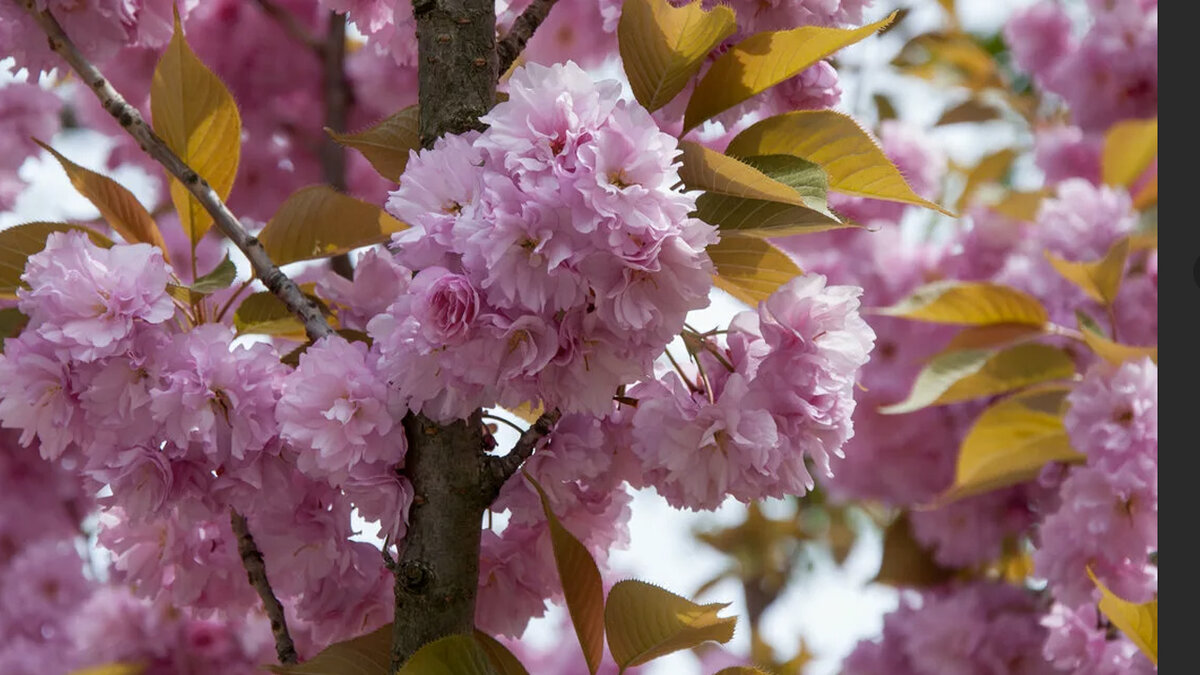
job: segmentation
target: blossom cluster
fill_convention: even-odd
[[[676,139],[660,131],[643,108],[620,99],[616,81],[596,82],[574,63],[547,67],[531,64],[515,72],[509,82],[510,97],[482,118],[488,130],[441,138],[432,149],[413,154],[399,187],[390,197],[386,208],[412,227],[394,236],[398,262],[417,272],[400,298],[366,325],[380,356],[379,366],[408,408],[441,420],[459,419],[481,406],[545,402],[567,412],[605,413],[617,388],[647,374],[666,343],[680,330],[687,312],[707,305],[713,267],[704,249],[717,240],[714,227],[690,217],[695,198],[677,190]]]

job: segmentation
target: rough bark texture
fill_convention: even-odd
[[[215,226],[247,257],[256,275],[303,323],[309,337],[315,340],[333,332],[317,305],[304,295],[300,288],[275,265],[257,239],[249,234],[209,184],[176,155],[143,119],[139,111],[125,100],[106,79],[101,71],[84,56],[49,11],[40,9],[33,0],[22,0],[22,5],[47,35],[50,47],[68,63],[79,78],[91,88],[104,107],[140,145],[143,150],[183,184],[213,218]]]
[[[417,25],[419,72],[419,104],[421,112],[419,129],[423,147],[430,147],[439,136],[484,128],[478,119],[494,105],[498,68],[495,40],[495,18],[494,3],[486,0],[413,0],[413,10]]]
[[[408,415],[404,422],[408,444],[404,470],[413,485],[415,495],[406,536],[394,571],[396,606],[393,627],[392,666],[394,671],[426,643],[451,634],[473,633],[482,517],[488,503],[482,490],[484,447],[482,420],[478,411],[471,418],[442,426],[421,415]],[[438,137],[483,128],[478,118],[493,107],[497,77],[494,0],[414,0],[419,53],[419,128],[423,147],[430,148]]]
[[[499,72],[505,73],[516,60],[538,27],[545,19],[557,0],[534,0],[515,21],[510,30],[497,45],[497,50],[499,65]]]
[[[278,658],[281,664],[295,664],[298,659],[294,644],[288,629],[283,607],[275,595],[267,577],[264,558],[248,528],[246,518],[235,510],[231,514],[231,527],[237,539],[238,550],[250,583],[262,600],[267,614],[275,641]]]
[[[392,665],[394,671],[424,644],[451,634],[469,634],[473,633],[482,519],[487,503],[480,489],[484,425],[477,412],[469,419],[442,426],[421,415],[408,415],[403,422],[409,444],[404,471],[414,485],[415,497],[410,511],[408,530],[398,562],[394,568],[396,605],[393,628]]]
[[[323,47],[319,52],[323,60],[323,93],[326,127],[340,133],[346,132],[347,123],[347,110],[350,103],[351,90],[345,73],[346,15],[330,11],[328,26]],[[347,191],[347,164],[345,148],[334,141],[328,134],[324,134],[321,141],[320,159],[324,181],[340,192]],[[348,254],[339,254],[330,260],[334,272],[349,280],[354,275]]]

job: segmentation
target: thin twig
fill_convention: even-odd
[[[215,322],[220,322],[226,313],[241,294],[253,283],[254,279],[251,278],[242,283],[219,310],[214,319]]]
[[[492,419],[503,423],[514,429],[519,433],[523,433],[527,431],[511,421],[499,416],[484,413],[482,416],[483,419]]]
[[[264,13],[277,22],[284,31],[291,37],[320,54],[325,48],[322,42],[310,33],[307,28],[300,24],[295,15],[275,4],[273,0],[254,0]]]
[[[323,49],[319,50],[323,61],[323,80],[324,126],[336,132],[345,132],[347,125],[347,112],[351,91],[345,72],[346,28],[346,15],[330,11]],[[327,134],[322,134],[319,155],[324,181],[340,192],[347,191],[346,151],[344,147],[337,143]],[[330,259],[332,269],[343,278],[352,279],[353,269],[348,254],[342,253]]]
[[[216,227],[245,254],[257,276],[303,323],[309,337],[315,340],[334,332],[317,306],[305,296],[297,285],[274,264],[259,241],[247,233],[238,220],[208,183],[174,153],[143,119],[138,110],[127,102],[98,69],[79,50],[48,10],[39,10],[33,0],[23,0],[22,5],[47,35],[50,47],[64,58],[81,80],[91,88],[104,107],[139,144],[149,156],[158,162],[190,192],[213,218]]]
[[[278,658],[281,664],[295,664],[298,659],[292,639],[288,631],[283,607],[274,593],[267,578],[264,559],[249,530],[245,517],[231,508],[231,525],[237,540],[238,550],[247,573],[249,582],[261,598],[268,616],[275,641]]]
[[[543,22],[554,5],[556,0],[534,0],[530,6],[517,18],[509,32],[497,43],[496,48],[499,59],[499,73],[504,74],[518,57],[537,28]]]
[[[552,409],[541,414],[534,424],[524,431],[510,452],[501,457],[486,457],[483,465],[484,475],[481,482],[487,502],[491,503],[505,482],[519,469],[523,462],[531,456],[539,442],[550,433],[561,417],[561,412],[557,409]]]

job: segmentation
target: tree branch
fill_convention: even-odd
[[[81,80],[91,88],[104,107],[139,144],[147,154],[158,162],[190,192],[213,218],[216,226],[248,259],[256,275],[304,324],[308,336],[314,340],[332,333],[332,329],[315,303],[308,299],[294,282],[277,268],[257,239],[247,233],[238,220],[208,183],[177,156],[145,122],[136,108],[128,103],[103,75],[79,50],[48,10],[38,10],[34,0],[22,0],[23,6],[47,35],[50,47],[64,58]]]
[[[249,582],[261,598],[268,617],[275,640],[277,655],[281,664],[295,664],[298,660],[293,641],[288,631],[283,607],[275,595],[267,578],[264,559],[249,530],[245,517],[231,508],[231,525],[237,540],[238,550],[247,573]]]
[[[518,57],[536,30],[545,19],[557,0],[533,0],[532,4],[528,7],[514,23],[511,29],[497,45],[497,50],[499,61],[499,72],[504,74]]]
[[[539,442],[549,434],[562,416],[558,408],[542,413],[532,426],[525,430],[508,454],[499,457],[491,456],[486,457],[482,468],[484,473],[481,486],[485,500],[489,505],[494,501],[504,483],[518,470],[525,460],[531,456]]]
[[[329,22],[323,47],[319,52],[323,60],[323,94],[325,127],[339,133],[346,131],[348,106],[351,92],[345,72],[346,15],[330,11],[328,18]],[[320,149],[320,159],[324,181],[341,193],[347,190],[346,150],[327,134],[323,134]],[[344,278],[352,279],[353,271],[348,254],[343,253],[333,257],[330,262],[333,270]]]
[[[326,47],[311,34],[305,26],[301,25],[293,14],[275,4],[273,0],[254,0],[262,11],[278,23],[287,34],[310,49],[315,50],[318,54]]]

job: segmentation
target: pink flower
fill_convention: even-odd
[[[26,330],[18,337],[5,339],[5,351],[0,356],[0,422],[4,427],[21,430],[20,444],[27,447],[37,438],[41,455],[47,459],[57,459],[70,447],[88,438],[84,412],[80,405],[80,389],[75,367],[59,358],[54,345],[32,330]]]
[[[1116,368],[1103,362],[1090,368],[1082,382],[1067,396],[1070,407],[1063,420],[1074,447],[1088,455],[1088,464],[1106,474],[1114,487],[1127,494],[1142,493],[1157,495],[1158,405],[1157,367],[1149,358],[1138,361],[1129,361]]]
[[[29,284],[30,290],[18,290],[19,307],[30,319],[30,328],[74,358],[83,361],[91,361],[122,351],[138,324],[160,324],[174,315],[175,307],[165,288],[170,270],[163,260],[161,251],[147,244],[119,245],[106,249],[94,245],[84,232],[51,233],[43,250],[29,258],[22,279]]]
[[[1056,3],[1047,1],[1031,5],[1014,13],[1004,28],[1004,36],[1017,66],[1026,72],[1033,74],[1043,83],[1048,75],[1076,46],[1071,38],[1072,25],[1070,18],[1061,6]]]
[[[337,304],[339,324],[345,328],[363,331],[372,317],[383,312],[403,293],[407,290],[412,277],[411,272],[398,264],[389,251],[373,248],[363,253],[356,264],[352,282],[336,274],[330,274],[318,282],[318,290],[323,297]]]

